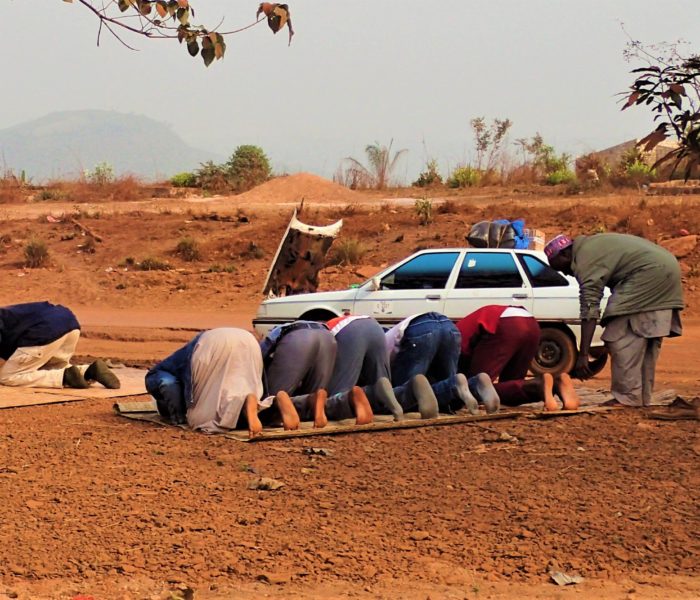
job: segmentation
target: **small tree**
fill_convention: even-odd
[[[652,151],[658,144],[669,137],[675,137],[679,146],[657,160],[651,167],[655,169],[666,163],[671,164],[671,176],[680,166],[684,168],[685,179],[689,178],[694,169],[700,167],[700,55],[684,57],[679,54],[677,44],[664,44],[647,48],[637,41],[631,41],[626,50],[627,59],[644,59],[648,66],[631,70],[637,76],[628,93],[624,92],[625,100],[622,110],[635,106],[645,105],[652,110],[657,127],[637,143],[647,152]]]
[[[235,192],[240,193],[248,190],[266,181],[270,178],[272,173],[268,158],[264,152],[260,147],[252,145],[243,145],[238,146],[226,164],[226,175],[229,185]]]
[[[351,157],[345,158],[350,165],[348,171],[356,171],[356,175],[353,179],[360,180],[365,179],[371,182],[372,186],[377,189],[384,189],[388,186],[399,159],[408,150],[404,149],[395,152],[393,158],[391,158],[391,150],[393,143],[392,139],[388,146],[382,146],[377,142],[366,146],[365,151],[367,155],[368,162],[368,166],[364,165],[356,159]]]
[[[479,117],[471,120],[470,123],[474,134],[476,149],[476,168],[479,170],[492,171],[496,166],[498,160],[502,153],[502,147],[512,123],[509,119],[494,119],[491,125],[487,125],[486,121],[484,117]]]
[[[442,184],[442,177],[439,171],[437,162],[435,159],[431,159],[426,163],[426,167],[425,171],[421,172],[418,178],[412,185],[416,187],[428,187]]]
[[[115,179],[114,170],[111,164],[107,162],[100,162],[93,169],[85,172],[85,176],[89,183],[96,185],[105,185],[114,182]]]
[[[572,181],[575,177],[574,173],[570,170],[571,156],[566,153],[557,155],[553,146],[544,143],[543,137],[538,133],[530,141],[525,143],[524,147],[526,151],[530,156],[532,164],[541,177],[549,184],[553,184]]]

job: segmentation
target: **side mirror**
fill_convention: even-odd
[[[381,279],[378,277],[373,277],[371,280],[371,291],[377,291],[381,289]]]

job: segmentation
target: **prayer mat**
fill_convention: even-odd
[[[116,367],[112,369],[121,382],[121,389],[108,389],[97,383],[93,383],[91,387],[86,389],[60,388],[41,388],[0,386],[0,409],[59,403],[73,402],[93,398],[115,398],[142,395],[146,393],[144,378],[147,370],[125,367]]]
[[[344,434],[362,432],[413,428],[435,426],[443,426],[456,424],[517,418],[520,414],[513,412],[501,412],[491,415],[442,415],[433,419],[421,419],[419,413],[407,413],[403,421],[394,421],[391,415],[375,415],[373,423],[363,425],[356,425],[354,419],[348,419],[340,421],[330,421],[326,427],[317,429],[313,427],[313,422],[302,422],[299,430],[287,431],[280,427],[276,428],[270,427],[265,428],[260,436],[250,439],[247,430],[235,430],[220,434],[228,438],[243,442],[255,442],[302,437]],[[155,402],[124,402],[114,404],[114,410],[118,415],[129,419],[154,423],[165,426],[175,426],[163,420],[157,412]],[[186,426],[177,426],[183,429],[190,429]]]
[[[576,391],[581,401],[580,409],[571,410],[544,411],[542,402],[521,405],[513,410],[520,410],[520,414],[532,419],[547,419],[584,414],[594,414],[620,410],[626,407],[614,406],[603,406],[602,404],[614,399],[610,391],[602,389],[597,390],[588,388],[577,387]],[[653,392],[651,406],[664,406],[677,396],[675,390],[670,389]]]

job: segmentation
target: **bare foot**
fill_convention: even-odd
[[[564,410],[577,410],[580,406],[580,399],[575,389],[572,381],[569,375],[563,372],[558,378],[558,391],[559,395],[562,400]]]
[[[299,429],[300,423],[300,419],[292,401],[289,395],[283,391],[279,391],[275,397],[275,403],[276,403],[282,418],[283,426],[285,430],[295,430]]]
[[[356,424],[359,425],[370,424],[373,420],[373,413],[367,397],[362,388],[358,386],[353,386],[351,393],[351,401],[353,405],[356,417]]]
[[[327,425],[328,421],[325,411],[325,407],[327,398],[327,393],[325,389],[320,389],[309,395],[309,402],[312,408],[314,417],[314,428],[323,428]]]
[[[254,394],[250,394],[246,397],[245,404],[245,412],[248,424],[249,436],[250,438],[254,438],[262,433],[263,427],[258,415],[258,399]]]
[[[544,411],[555,411],[559,410],[558,404],[553,394],[554,378],[550,373],[544,373],[542,376],[543,383]]]

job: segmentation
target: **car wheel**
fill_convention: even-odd
[[[592,360],[589,361],[589,368],[593,376],[599,374],[607,364],[608,356],[608,351],[603,347],[601,348],[591,349],[591,352],[590,352]]]
[[[326,323],[325,322],[338,316],[330,311],[319,309],[315,309],[303,314],[299,319],[302,320],[322,322]]]
[[[550,373],[554,375],[564,372],[568,373],[573,367],[575,363],[577,355],[577,350],[573,338],[563,330],[549,327],[542,329],[537,353],[529,369],[536,375],[546,373]]]

